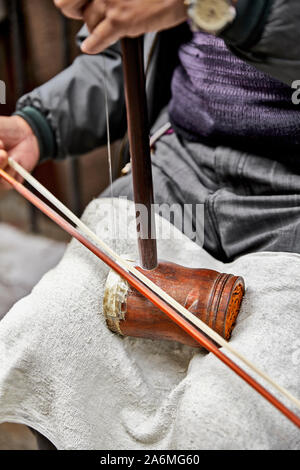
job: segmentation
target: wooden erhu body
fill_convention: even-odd
[[[228,274],[223,274],[212,270],[202,269],[191,269],[168,262],[159,264],[154,270],[150,271],[139,269],[151,280],[196,316],[212,328],[225,339],[229,340],[238,315],[244,292],[244,283],[242,278]],[[151,339],[176,341],[194,347],[199,347],[199,343],[186,333],[148,300],[113,271],[111,271],[106,284],[103,307],[108,327],[114,332],[122,336],[138,337]]]

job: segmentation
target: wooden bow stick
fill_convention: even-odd
[[[206,349],[211,352],[253,388],[298,427],[300,428],[300,419],[294,412],[289,409],[264,387],[226,355],[216,346],[215,342],[232,354],[287,398],[300,409],[300,401],[284,388],[279,385],[230,345],[220,336],[209,327],[162,290],[128,262],[120,257],[79,219],[22,167],[13,160],[9,159],[10,166],[66,216],[73,223],[102,248],[100,249],[92,243],[62,217],[21,184],[0,168],[0,176],[6,181],[18,192],[72,236],[85,246],[106,264],[126,280],[133,287],[146,297],[155,305]]]

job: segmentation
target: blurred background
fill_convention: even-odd
[[[7,105],[0,105],[0,115],[9,115],[14,112],[17,99],[27,92],[44,83],[68,66],[80,52],[76,44],[76,34],[81,26],[80,22],[69,20],[62,16],[54,6],[53,0],[0,0],[0,79],[6,83],[7,91]],[[90,200],[101,192],[108,185],[108,173],[106,149],[99,149],[83,157],[68,159],[62,163],[47,162],[36,170],[35,176],[61,199],[79,216]],[[44,217],[37,213],[33,209],[24,207],[26,203],[14,195],[11,194],[0,200],[0,220],[9,222],[27,231],[48,235],[57,239],[65,239],[65,235],[44,221]],[[118,143],[114,148],[114,161],[118,160]]]
[[[6,83],[6,105],[0,104],[0,115],[9,115],[14,112],[17,99],[25,93],[44,83],[67,67],[80,52],[76,44],[76,34],[82,25],[78,22],[64,18],[54,6],[53,0],[0,0],[0,79]],[[0,196],[0,321],[17,300],[28,294],[44,273],[57,264],[64,251],[69,237],[13,191]],[[88,202],[100,194],[109,183],[109,176],[106,148],[100,148],[88,154],[57,163],[47,162],[37,168],[34,175],[75,213],[81,215]],[[36,448],[35,437],[24,427],[11,424],[0,425],[0,449],[21,449]],[[120,143],[113,145],[114,176],[118,175]]]

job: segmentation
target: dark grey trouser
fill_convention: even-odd
[[[277,158],[257,156],[222,147],[211,148],[198,143],[182,142],[176,134],[163,136],[157,143],[153,157],[153,170],[155,202],[173,204],[204,204],[204,248],[215,257],[225,262],[247,253],[259,251],[271,251],[300,252],[300,159],[286,155]],[[114,182],[113,189],[114,197],[125,196],[132,199],[132,189],[131,174]],[[191,213],[193,227],[199,227],[195,215]],[[103,195],[110,196],[108,189]],[[201,243],[200,235],[197,242]]]

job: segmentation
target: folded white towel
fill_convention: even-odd
[[[0,422],[9,421],[27,424],[41,432],[60,449],[300,449],[299,430],[239,378],[212,355],[173,343],[151,341],[127,338],[122,339],[108,331],[102,313],[103,288],[108,272],[107,267],[77,242],[72,241],[63,259],[55,269],[47,274],[28,297],[18,302],[0,324]],[[275,254],[265,253],[248,255],[229,265],[218,262],[177,231],[176,240],[159,240],[159,257],[193,267],[205,267],[244,276],[248,289],[231,342],[236,348],[294,394],[299,396],[300,374],[299,314],[300,292],[300,256],[292,254]],[[111,218],[107,210],[108,200],[96,200],[87,208],[84,221],[104,239],[109,240],[111,229]],[[136,244],[133,235],[129,241],[125,237],[129,219],[134,221],[134,206],[126,201],[114,201],[117,212],[116,218],[121,220],[117,243],[119,253],[136,253]],[[162,226],[168,229],[168,222],[160,220]],[[130,223],[130,231],[134,234],[135,224]]]

